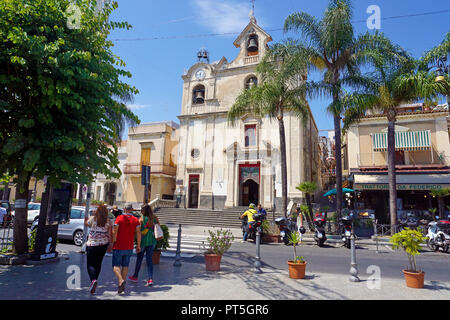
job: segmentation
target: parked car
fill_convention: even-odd
[[[58,229],[58,239],[64,239],[73,241],[75,245],[80,246],[83,244],[84,227],[85,207],[75,206],[71,208],[70,217],[70,222],[66,224],[59,224]],[[38,224],[38,220],[35,220],[32,225],[31,230],[32,232],[36,228]],[[91,217],[97,208],[90,208],[89,213]]]
[[[27,222],[27,225],[30,226],[39,216],[41,204],[39,203],[35,203],[29,202],[31,203],[28,203]],[[15,214],[15,211],[12,211],[11,214],[13,218]]]
[[[1,200],[0,202],[0,206],[6,209],[6,214],[3,218],[3,225],[7,225],[5,224],[10,223],[13,221],[12,215],[13,209],[9,201],[5,200]]]

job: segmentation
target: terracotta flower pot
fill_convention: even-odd
[[[155,264],[159,264],[160,262],[161,251],[159,250],[154,250],[153,252],[152,259],[152,263]]]
[[[220,271],[220,266],[222,255],[216,254],[206,254],[204,255],[205,257],[206,271]]]
[[[403,271],[405,278],[407,287],[414,288],[423,288],[424,286],[424,280],[425,272],[415,272],[404,270]]]
[[[265,234],[263,237],[263,241],[267,243],[281,243],[281,236],[277,235],[271,235]]]
[[[289,271],[289,277],[295,279],[303,279],[305,278],[305,274],[306,266],[307,262],[299,263],[295,263],[291,261],[288,261]]]

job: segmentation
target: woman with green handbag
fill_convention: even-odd
[[[138,276],[145,253],[146,256],[147,269],[148,277],[146,286],[153,286],[153,264],[152,257],[157,241],[154,234],[154,227],[157,223],[159,226],[159,221],[156,215],[155,216],[149,204],[143,206],[141,210],[142,216],[140,219],[141,227],[141,251],[137,255],[135,270],[134,274],[127,279],[133,282],[138,282]]]

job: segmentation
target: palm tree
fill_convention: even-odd
[[[238,97],[228,113],[228,120],[231,125],[235,125],[237,120],[245,114],[251,114],[257,117],[262,118],[267,116],[278,121],[280,141],[281,170],[282,186],[282,211],[287,217],[287,176],[286,143],[284,121],[284,116],[286,112],[291,112],[302,118],[305,121],[308,117],[310,112],[308,104],[303,95],[299,85],[301,77],[304,73],[304,65],[297,55],[293,54],[294,49],[291,45],[277,44],[274,48],[270,48],[256,69],[260,79],[257,85],[243,91]]]
[[[309,217],[307,214],[308,225],[312,225],[311,217],[312,218],[313,217],[313,213],[311,201],[311,194],[313,194],[317,189],[318,188],[316,182],[306,181],[297,186],[296,189],[304,193],[305,195],[309,211]]]
[[[379,57],[384,55],[388,58],[395,57],[389,53],[395,49],[387,38],[378,33],[372,35],[368,33],[355,38],[353,26],[351,22],[352,16],[351,0],[330,0],[322,20],[318,20],[313,16],[304,12],[295,13],[288,16],[285,22],[284,28],[285,32],[293,31],[300,32],[303,38],[295,43],[308,67],[308,72],[323,71],[323,80],[319,82],[310,81],[305,87],[305,96],[313,98],[319,96],[332,97],[332,102],[328,107],[328,111],[333,115],[334,123],[336,154],[336,162],[337,216],[340,217],[343,197],[342,190],[341,120],[344,108],[341,102],[344,86],[352,84],[353,75],[358,75],[360,66],[364,65],[370,56]]]
[[[440,94],[445,94],[449,92],[449,84],[445,81],[436,83],[434,75],[422,70],[418,69],[419,62],[404,53],[402,53],[403,59],[394,64],[389,61],[381,59],[373,59],[372,63],[376,70],[367,76],[363,76],[358,79],[354,79],[363,89],[363,93],[358,92],[347,95],[341,100],[346,109],[344,121],[344,131],[366,113],[367,110],[373,110],[376,112],[381,112],[386,115],[388,122],[388,162],[389,200],[391,227],[391,234],[395,233],[394,227],[397,223],[397,200],[396,179],[395,156],[395,126],[397,115],[397,107],[402,104],[421,100],[434,98]]]

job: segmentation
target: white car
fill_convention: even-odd
[[[83,243],[84,225],[85,207],[73,206],[70,213],[70,222],[68,223],[58,225],[58,230],[57,235],[58,239],[73,240],[74,244],[80,247]],[[38,227],[38,219],[31,225],[31,231]],[[89,211],[91,216],[93,215],[96,209],[95,207],[91,207]]]
[[[31,203],[28,203],[27,222],[28,225],[31,225],[39,216],[41,204],[39,203],[35,203],[29,202]],[[15,214],[15,211],[12,211],[11,214],[14,218]]]

